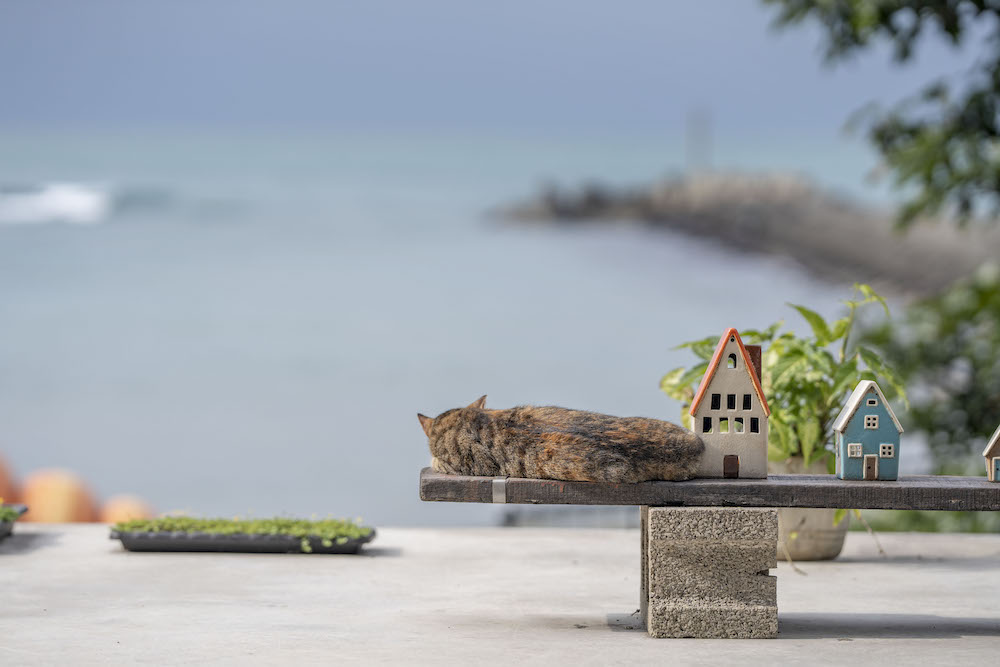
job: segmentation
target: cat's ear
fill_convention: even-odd
[[[485,394],[468,406],[470,408],[484,409],[487,396]]]
[[[426,416],[422,414],[418,413],[418,418],[423,429],[425,433],[429,438],[430,435],[430,430],[433,423],[434,419]]]

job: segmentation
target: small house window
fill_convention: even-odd
[[[719,418],[719,433],[724,434],[729,433],[729,418]]]
[[[729,354],[727,362],[727,369],[736,369],[737,359],[735,354]]]
[[[848,457],[853,458],[861,458],[863,454],[863,449],[861,443],[851,443],[847,445]]]
[[[877,398],[872,397],[867,399],[867,405],[873,407],[878,405],[878,403]]]
[[[702,426],[703,433],[712,433],[712,417],[703,417],[703,421]]]
[[[751,394],[743,394],[742,403],[742,410],[752,410],[751,399]]]
[[[879,425],[879,419],[878,415],[866,415],[864,418],[864,428],[870,430],[878,429]]]
[[[736,410],[736,394],[727,394],[727,409],[732,410]]]
[[[894,444],[881,444],[880,447],[879,454],[880,458],[894,458]]]
[[[740,417],[736,417],[738,418],[734,418],[734,425],[733,429],[734,433],[744,433],[744,419]]]
[[[750,420],[750,433],[759,433],[759,418],[753,416]]]
[[[711,410],[717,410],[721,409],[721,394],[712,394],[711,399]]]

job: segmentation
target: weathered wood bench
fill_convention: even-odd
[[[641,542],[642,560],[640,606],[647,631],[655,637],[775,637],[777,633],[776,579],[767,572],[777,564],[777,508],[899,509],[957,511],[1000,511],[1000,485],[979,477],[905,476],[896,481],[843,481],[832,475],[774,475],[764,479],[697,479],[684,482],[646,482],[633,485],[448,475],[424,468],[420,477],[420,496],[423,501],[497,503],[601,505],[635,505],[641,507]]]

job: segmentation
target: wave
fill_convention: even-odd
[[[54,222],[83,225],[97,224],[107,219],[112,207],[111,192],[103,188],[74,183],[55,183],[44,184],[34,188],[0,189],[0,224],[38,224]]]
[[[31,225],[57,223],[76,225],[95,225],[103,223],[120,214],[137,212],[162,211],[174,206],[174,198],[167,192],[159,189],[136,187],[123,188],[71,182],[51,182],[25,187],[0,185],[0,225]]]

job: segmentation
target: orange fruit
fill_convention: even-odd
[[[18,501],[17,487],[12,473],[2,457],[0,457],[0,498],[5,503],[13,503]]]
[[[153,510],[140,498],[129,495],[119,495],[111,498],[105,502],[100,511],[100,522],[113,524],[134,519],[147,519],[153,517]]]
[[[96,517],[96,510],[93,496],[82,479],[71,471],[55,469],[35,471],[27,477],[24,483],[20,500],[30,508],[23,518],[24,521],[44,522],[53,523],[94,521]]]

